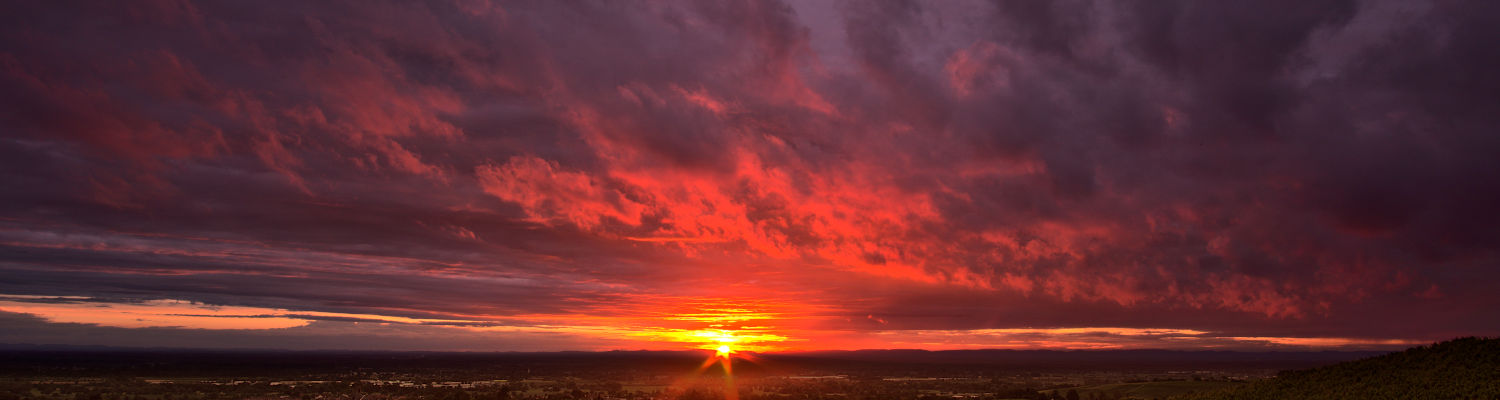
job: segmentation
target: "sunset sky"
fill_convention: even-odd
[[[1390,349],[1500,331],[1500,1],[929,1],[286,1],[143,1],[12,1],[0,9],[0,343],[206,348],[521,351],[714,348],[727,341],[743,352],[849,349]]]

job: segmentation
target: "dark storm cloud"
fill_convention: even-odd
[[[678,297],[755,296],[833,307],[819,327],[868,330],[1099,326],[1168,327],[1220,332],[1224,335],[1432,339],[1500,330],[1494,310],[1500,195],[1500,72],[1500,9],[1488,2],[1413,3],[1377,1],[1234,3],[1174,2],[848,2],[835,5],[765,1],[665,4],[477,1],[331,2],[265,5],[230,2],[48,2],[5,5],[0,22],[0,183],[0,293],[121,299],[172,299],[286,309],[473,320],[476,327],[517,323],[510,316],[632,315]]]

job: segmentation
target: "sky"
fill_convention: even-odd
[[[279,2],[146,0],[7,2],[0,6],[0,304],[0,343],[205,348],[521,351],[714,348],[728,342],[742,352],[865,349],[1075,349],[1296,350],[1391,349],[1470,335],[1500,335],[1500,66],[1500,1],[931,1],[354,1]]]

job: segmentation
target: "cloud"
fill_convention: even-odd
[[[1171,2],[1131,4],[1073,1],[1040,4],[738,1],[719,3],[326,2],[267,7],[239,3],[159,1],[79,7],[50,2],[8,6],[0,27],[0,180],[13,189],[0,196],[0,293],[60,299],[171,300],[268,309],[317,327],[350,321],[302,318],[323,313],[459,321],[476,326],[596,326],[613,323],[690,332],[712,328],[710,320],[660,327],[646,322],[682,301],[740,299],[779,310],[771,333],[812,349],[833,332],[951,331],[986,337],[983,330],[1109,327],[1203,331],[1220,338],[1304,338],[1263,343],[1322,345],[1439,339],[1500,329],[1477,314],[1500,305],[1488,288],[1500,257],[1492,205],[1500,202],[1495,83],[1494,6],[1481,2],[1425,3],[1356,1],[1276,6]],[[513,338],[594,348],[607,341],[546,341],[539,334]],[[407,342],[370,339],[368,347],[405,346]]]

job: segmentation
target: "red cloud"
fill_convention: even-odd
[[[1463,2],[1420,9],[1397,22],[1385,5],[1331,6],[1285,13],[1153,2],[1078,13],[1059,4],[1020,9],[999,5],[856,3],[829,9],[770,1],[641,4],[320,2],[268,8],[244,3],[160,1],[81,8],[49,3],[15,4],[0,21],[0,179],[12,189],[0,196],[2,293],[189,300],[282,310],[454,319],[495,326],[617,322],[692,336],[711,326],[649,326],[653,313],[684,299],[728,299],[817,311],[776,325],[789,340],[868,331],[863,340],[920,343],[908,330],[978,335],[941,346],[1000,345],[1036,332],[977,329],[1145,328],[1190,330],[1267,343],[1380,343],[1500,329],[1474,312],[1495,306],[1497,176],[1493,90],[1475,82],[1495,71],[1489,9]],[[1155,341],[1086,337],[1075,343],[1134,346]],[[1386,323],[1386,314],[1413,321],[1405,327]]]

